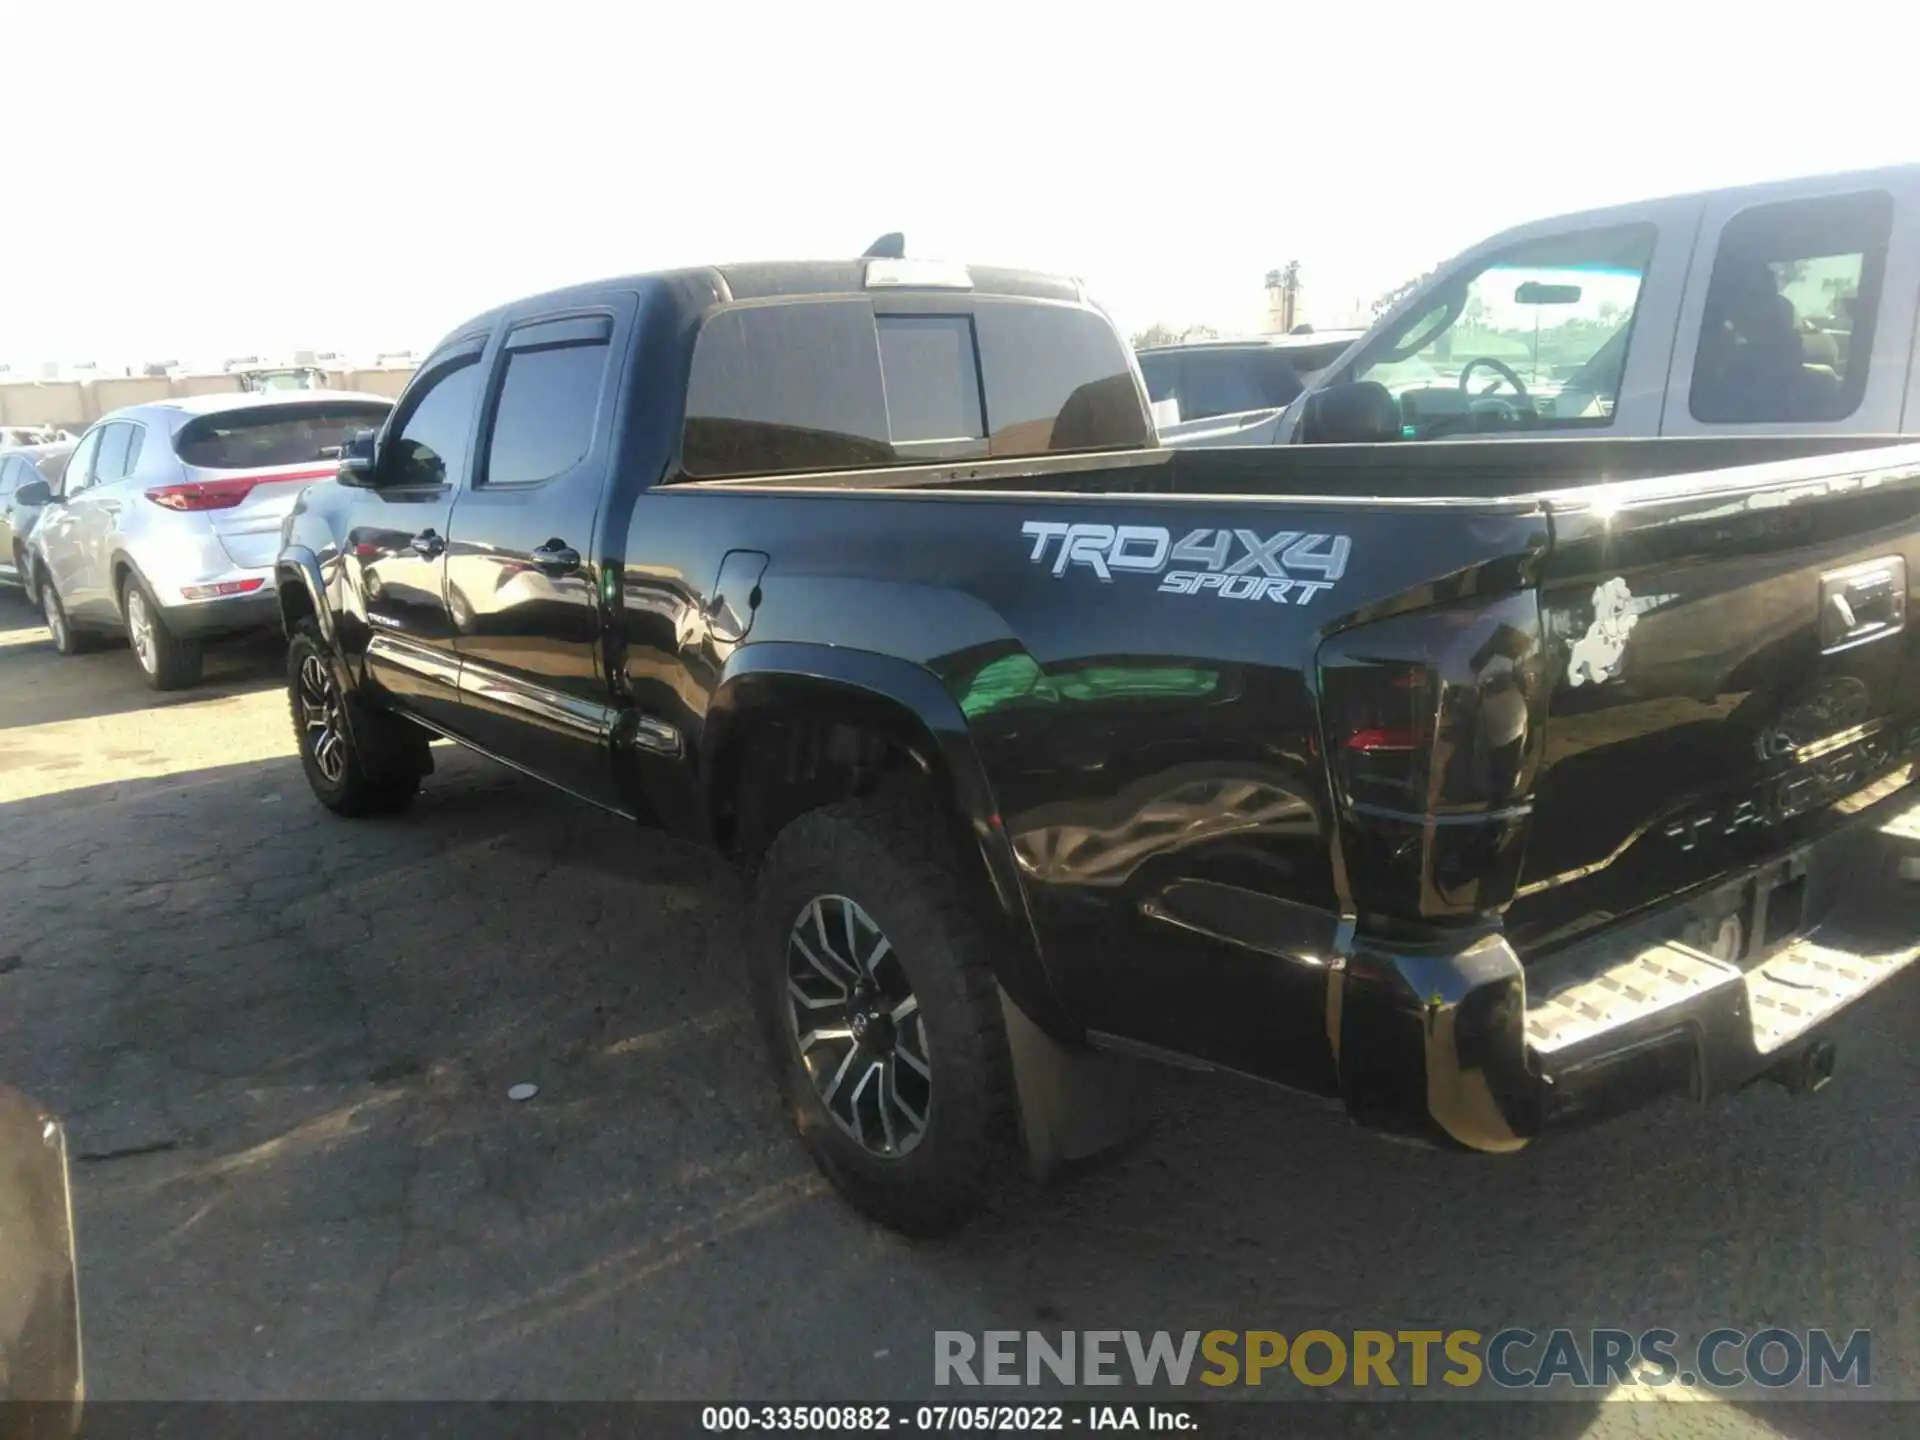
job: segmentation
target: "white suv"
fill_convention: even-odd
[[[392,404],[384,397],[344,392],[307,391],[194,397],[123,408],[104,417],[83,435],[31,538],[29,558],[49,629],[60,654],[73,654],[101,634],[124,633],[154,689],[174,689],[195,683],[201,671],[201,641],[209,637],[278,626],[272,571],[282,520],[305,485],[334,475],[341,451],[358,431],[381,426]]]

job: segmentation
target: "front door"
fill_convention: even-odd
[[[495,355],[471,486],[458,498],[449,535],[447,589],[461,671],[464,720],[475,742],[499,757],[595,802],[619,808],[609,752],[613,709],[603,656],[598,588],[605,570],[596,549],[601,505],[614,465],[611,446],[619,367],[634,307],[626,303],[531,316],[512,323]]]
[[[84,593],[88,538],[100,516],[95,508],[82,502],[93,481],[94,464],[106,427],[96,426],[81,439],[55,492],[57,498],[43,510],[34,541],[50,581],[70,619],[75,616],[74,598]]]
[[[484,336],[458,343],[427,363],[407,389],[382,435],[372,488],[356,493],[345,562],[355,569],[370,628],[365,654],[368,677],[400,706],[438,727],[460,733],[459,670],[445,588],[447,537],[455,498],[467,470],[477,415]]]

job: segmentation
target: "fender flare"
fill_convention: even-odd
[[[275,584],[277,594],[283,594],[291,585],[303,588],[327,646],[338,654],[333,613],[326,599],[326,590],[316,554],[306,546],[289,545],[281,550],[275,561]],[[286,606],[282,599],[280,609],[285,629]]]
[[[979,859],[998,917],[1016,943],[1004,951],[996,947],[993,959],[996,979],[1019,1008],[1046,1032],[1067,1041],[1081,1038],[1046,965],[1030,902],[984,768],[960,705],[934,674],[915,663],[874,652],[806,642],[771,641],[739,647],[727,660],[706,715],[699,746],[705,807],[710,818],[719,812],[722,766],[733,732],[755,711],[775,706],[801,689],[816,694],[837,692],[902,713],[921,734],[953,810]]]

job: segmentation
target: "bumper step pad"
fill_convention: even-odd
[[[1529,997],[1524,1033],[1535,1071],[1546,1074],[1615,1051],[1695,1019],[1729,1042],[1745,1031],[1753,1059],[1765,1061],[1920,958],[1920,899],[1910,883],[1897,878],[1920,853],[1920,801],[1908,799],[1863,837],[1864,846],[1832,866],[1840,893],[1826,920],[1745,967],[1676,941],[1657,941],[1619,961]]]

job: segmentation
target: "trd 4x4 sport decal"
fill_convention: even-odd
[[[1050,564],[1053,577],[1063,577],[1071,565],[1091,569],[1103,583],[1111,583],[1117,574],[1159,575],[1159,592],[1302,605],[1343,577],[1353,545],[1347,535],[1282,531],[1263,537],[1248,529],[1193,529],[1176,542],[1163,527],[1039,521],[1024,522],[1021,533],[1032,541],[1031,563]]]

